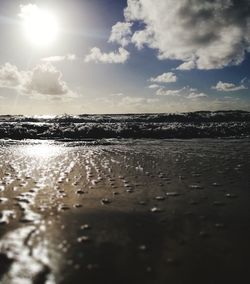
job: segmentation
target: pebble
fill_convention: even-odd
[[[89,242],[90,240],[91,239],[87,236],[80,236],[82,237],[78,237],[77,240],[79,243]]]
[[[227,193],[226,195],[225,193],[225,197],[227,198],[234,199],[232,198],[237,198],[238,196],[234,194]]]
[[[141,245],[137,248],[141,251],[146,251],[147,249],[146,245],[143,244]]]
[[[85,194],[86,192],[82,190],[77,190],[77,192],[75,193],[80,194]]]
[[[215,182],[211,184],[213,185],[211,186],[217,187],[222,185],[216,182]]]
[[[161,196],[156,196],[155,199],[159,201],[161,201],[165,200],[165,197]]]
[[[59,211],[63,211],[71,209],[70,208],[70,207],[66,205],[59,205],[59,209],[58,207]]]
[[[85,224],[80,227],[82,230],[87,230],[91,229],[91,228],[89,224]]]
[[[110,204],[111,203],[110,199],[106,198],[103,198],[101,201],[101,202],[103,205]]]
[[[8,199],[4,197],[1,197],[0,199],[0,203],[4,203],[8,201]]]
[[[189,188],[192,189],[196,190],[200,189],[204,189],[203,188],[201,185],[197,185],[193,184],[195,185],[190,185]]]
[[[168,192],[167,191],[166,196],[173,197],[178,196],[181,194],[177,192]]]
[[[80,204],[75,204],[74,207],[77,208],[81,208],[83,206]]]
[[[154,207],[149,210],[153,213],[158,213],[163,211],[161,209],[157,207]]]

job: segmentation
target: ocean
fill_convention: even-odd
[[[236,138],[249,137],[250,133],[250,112],[238,111],[221,111],[213,112],[204,111],[200,112],[174,114],[134,114],[112,115],[84,115],[72,116],[68,115],[56,116],[0,116],[0,139],[13,139],[17,140],[26,139],[71,140],[98,139],[121,138],[142,138],[163,139],[174,138],[179,139],[202,138]]]

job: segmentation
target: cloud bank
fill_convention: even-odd
[[[177,69],[182,70],[187,70],[196,68],[201,69],[218,69],[230,65],[239,65],[244,59],[245,55],[250,49],[250,0],[206,0],[202,1],[198,0],[184,0],[180,1],[172,0],[128,0],[127,6],[124,11],[125,21],[124,23],[119,22],[113,26],[111,34],[110,41],[118,43],[122,45],[127,45],[129,40],[140,50],[144,45],[157,50],[159,59],[174,59],[184,61]],[[136,28],[131,36],[131,26],[135,23]]]

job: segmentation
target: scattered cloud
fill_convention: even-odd
[[[175,59],[184,61],[177,69],[180,70],[188,70],[196,68],[201,69],[218,69],[230,65],[238,65],[244,60],[246,52],[250,50],[250,4],[249,0],[244,0],[240,1],[234,0],[206,0],[202,1],[198,0],[184,0],[180,1],[170,0],[151,0],[128,0],[128,4],[124,12],[126,23],[117,23],[114,27],[114,37],[112,41],[127,45],[129,40],[139,49],[147,46],[158,51],[158,58],[162,60],[165,59]],[[138,23],[134,31],[131,37],[131,24]]]
[[[19,71],[15,65],[11,65],[10,63],[7,63],[0,67],[0,88],[6,88],[15,89],[23,94],[36,95],[63,95],[72,96],[76,95],[70,90],[65,81],[62,80],[62,73],[55,68],[52,64],[48,63],[44,63],[36,66],[33,70],[29,71]]]
[[[16,66],[9,63],[5,63],[4,65],[0,66],[0,87],[3,88],[14,88],[19,85],[21,81],[22,75],[18,70],[18,69]]]
[[[69,55],[58,56],[54,56],[43,58],[42,57],[41,61],[48,62],[53,62],[68,61],[72,61],[76,60],[76,55],[74,54],[67,54]]]
[[[191,88],[188,86],[187,86],[180,89],[167,89],[162,87],[156,91],[156,95],[159,96],[178,97],[180,97],[188,99],[196,99],[208,97],[207,96],[205,93],[200,92],[196,89],[195,88]]]
[[[155,77],[150,78],[151,83],[152,82],[161,83],[172,83],[177,81],[177,76],[172,72],[167,72],[169,73],[164,73],[154,78]]]
[[[194,99],[207,97],[207,95],[206,94],[201,92],[202,93],[192,92],[186,97],[189,99]]]
[[[107,112],[118,113],[132,113],[145,112],[149,112],[158,107],[159,103],[159,98],[144,97],[136,96],[130,96],[123,94],[120,96],[113,96],[113,94],[109,95],[111,96],[101,97],[103,98],[98,98],[95,100],[95,104],[99,106],[103,111],[104,109],[107,114]]]
[[[89,54],[85,57],[85,62],[105,63],[110,63],[108,64],[115,63],[125,63],[128,59],[130,55],[130,53],[125,49],[121,47],[119,48],[117,52],[112,52],[106,53],[102,52],[99,48],[95,47],[91,49]]]
[[[242,90],[247,89],[247,87],[246,87],[242,84],[240,85],[236,85],[232,83],[228,83],[220,81],[219,81],[216,86],[213,86],[212,89],[214,89],[218,91],[225,92],[230,92]]]
[[[122,93],[115,93],[110,95],[112,97],[121,97],[125,95]]]
[[[156,95],[159,96],[181,96],[184,89],[171,90],[161,87],[163,88],[161,88],[156,91]]]
[[[245,77],[239,82],[242,84],[246,83],[244,82],[249,83],[250,82],[248,78],[246,77]]]
[[[160,85],[156,84],[152,84],[147,87],[150,89],[155,89],[160,88]]]
[[[124,47],[128,45],[130,42],[132,33],[131,28],[133,24],[128,22],[117,22],[112,28],[111,34],[109,40],[109,42],[114,42],[119,44]]]

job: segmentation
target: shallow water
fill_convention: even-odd
[[[0,141],[0,283],[84,283],[99,283],[104,280],[113,283],[234,283],[240,275],[248,277],[248,265],[250,229],[249,225],[250,217],[249,203],[250,199],[250,141],[246,139],[240,140],[231,140],[202,139],[198,140],[110,140],[107,146],[93,142],[61,142],[29,140],[25,141]]]

